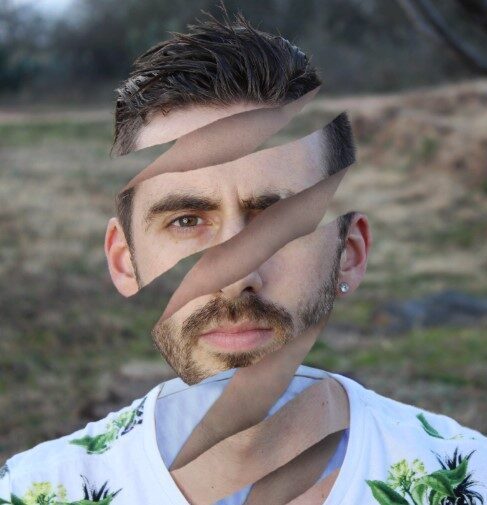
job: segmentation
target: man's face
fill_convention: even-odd
[[[338,233],[336,221],[310,234],[290,242],[247,276],[213,294],[200,297],[191,301],[165,321],[159,321],[153,329],[154,342],[183,380],[194,383],[219,371],[255,363],[268,353],[274,351],[329,315],[335,297],[339,259],[337,255]],[[142,182],[136,187],[132,219],[134,258],[141,288],[184,258],[229,239],[238,233],[260,212],[273,203],[316,184],[324,177],[321,168],[307,161],[310,156],[321,156],[321,146],[316,142],[297,149],[293,156],[276,156],[263,162],[260,158],[244,163],[226,164],[226,168],[212,167],[186,172],[162,174]],[[186,114],[174,119],[165,115],[166,127],[168,121],[201,121],[204,110],[188,108]],[[246,110],[245,106],[233,105],[234,113]],[[136,147],[144,148],[144,130]],[[150,125],[152,142],[154,134],[154,124]]]

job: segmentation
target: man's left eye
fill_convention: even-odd
[[[179,228],[191,228],[195,226],[196,226],[198,219],[202,219],[197,216],[189,215],[184,215],[186,216],[181,216],[177,218],[170,222],[170,227],[179,221],[180,225],[174,227]]]

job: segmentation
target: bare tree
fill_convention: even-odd
[[[474,44],[466,40],[459,33],[446,19],[435,5],[429,0],[396,0],[406,13],[411,20],[420,31],[437,42],[442,42],[476,73],[487,75],[487,59],[484,51],[479,50]],[[456,0],[457,3],[473,25],[481,29],[487,34],[487,0]]]

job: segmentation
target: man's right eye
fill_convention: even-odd
[[[193,215],[184,215],[178,217],[174,219],[168,224],[168,228],[172,228],[174,230],[178,233],[185,233],[191,231],[198,226],[198,220],[204,221],[199,216]]]
[[[188,216],[182,216],[175,219],[170,223],[172,224],[176,222],[180,222],[182,225],[183,223],[186,224],[193,223],[194,225],[194,220],[198,220],[198,216],[186,215]]]

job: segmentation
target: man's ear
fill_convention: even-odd
[[[139,289],[133,266],[131,261],[130,252],[123,230],[117,218],[113,217],[108,222],[105,236],[104,247],[106,257],[111,278],[116,288],[123,296],[128,297],[136,293]]]
[[[370,248],[372,244],[372,237],[367,215],[357,212],[352,219],[350,225],[345,241],[344,249],[341,256],[338,282],[346,282],[351,288],[345,293],[338,292],[337,296],[346,296],[353,292],[360,284],[366,272],[367,261]]]

